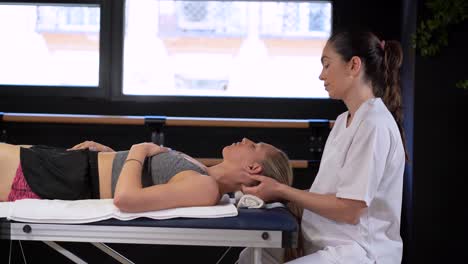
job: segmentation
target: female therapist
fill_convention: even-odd
[[[402,61],[402,52],[400,44],[395,41],[381,41],[371,32],[341,32],[332,36],[324,47],[321,60],[323,68],[319,78],[324,81],[324,85],[331,98],[343,100],[348,110],[339,115],[328,137],[321,161],[319,171],[309,191],[299,190],[260,175],[251,175],[260,184],[254,187],[243,187],[243,192],[261,197],[265,200],[286,200],[304,208],[301,225],[303,240],[303,256],[287,263],[355,263],[364,264],[369,263],[388,264],[401,263],[402,255],[402,240],[400,236],[400,222],[405,155],[404,138],[402,126],[401,101],[399,82],[399,71]],[[284,260],[281,252],[264,249],[262,257],[263,263],[282,263]],[[246,249],[240,255],[239,264],[251,263],[253,256],[251,249]]]

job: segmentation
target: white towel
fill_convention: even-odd
[[[262,208],[264,205],[265,204],[263,200],[260,198],[256,196],[247,194],[243,194],[245,195],[241,196],[237,204],[237,208]]]
[[[235,192],[235,203],[237,204],[237,208],[263,208],[270,209],[278,207],[285,207],[285,205],[279,202],[270,203],[266,203],[260,198],[256,196],[248,194],[242,194],[244,193],[240,191],[236,191],[238,192]]]
[[[9,214],[10,208],[13,202],[0,202],[0,218],[6,218]]]
[[[7,214],[7,218],[15,221],[41,223],[68,223],[72,224],[79,223],[88,223],[113,218],[121,220],[130,220],[141,217],[146,217],[154,219],[167,219],[179,217],[202,218],[212,218],[236,216],[238,212],[235,206],[229,202],[229,197],[223,197],[219,204],[215,206],[186,207],[139,213],[124,213],[114,206],[112,199],[74,200],[76,201],[54,200],[46,200],[30,199],[18,200],[11,204]]]

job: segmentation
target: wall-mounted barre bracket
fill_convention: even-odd
[[[324,148],[325,143],[325,139],[323,135],[322,136],[321,131],[325,129],[329,132],[330,126],[330,121],[325,119],[312,119],[310,120],[309,121],[309,129],[310,133],[309,134],[308,149],[311,154],[312,154],[314,159],[320,159]]]
[[[167,117],[165,116],[146,116],[145,115],[144,120],[145,125],[151,129],[151,141],[156,144],[163,146],[165,142],[164,133],[163,129],[166,123]]]

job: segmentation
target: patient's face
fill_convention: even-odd
[[[268,152],[275,148],[272,145],[260,142],[261,143],[257,143],[245,138],[240,142],[236,142],[230,145],[225,147],[222,152],[224,160],[236,163],[243,167],[251,165],[254,163],[258,163],[262,162],[265,158]]]

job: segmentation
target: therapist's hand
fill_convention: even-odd
[[[269,177],[264,176],[260,175],[250,175],[251,178],[255,180],[260,183],[258,185],[249,187],[249,186],[242,185],[242,192],[246,194],[250,194],[256,196],[260,198],[266,202],[277,201],[282,199],[279,195],[278,190],[281,185],[279,182]]]

